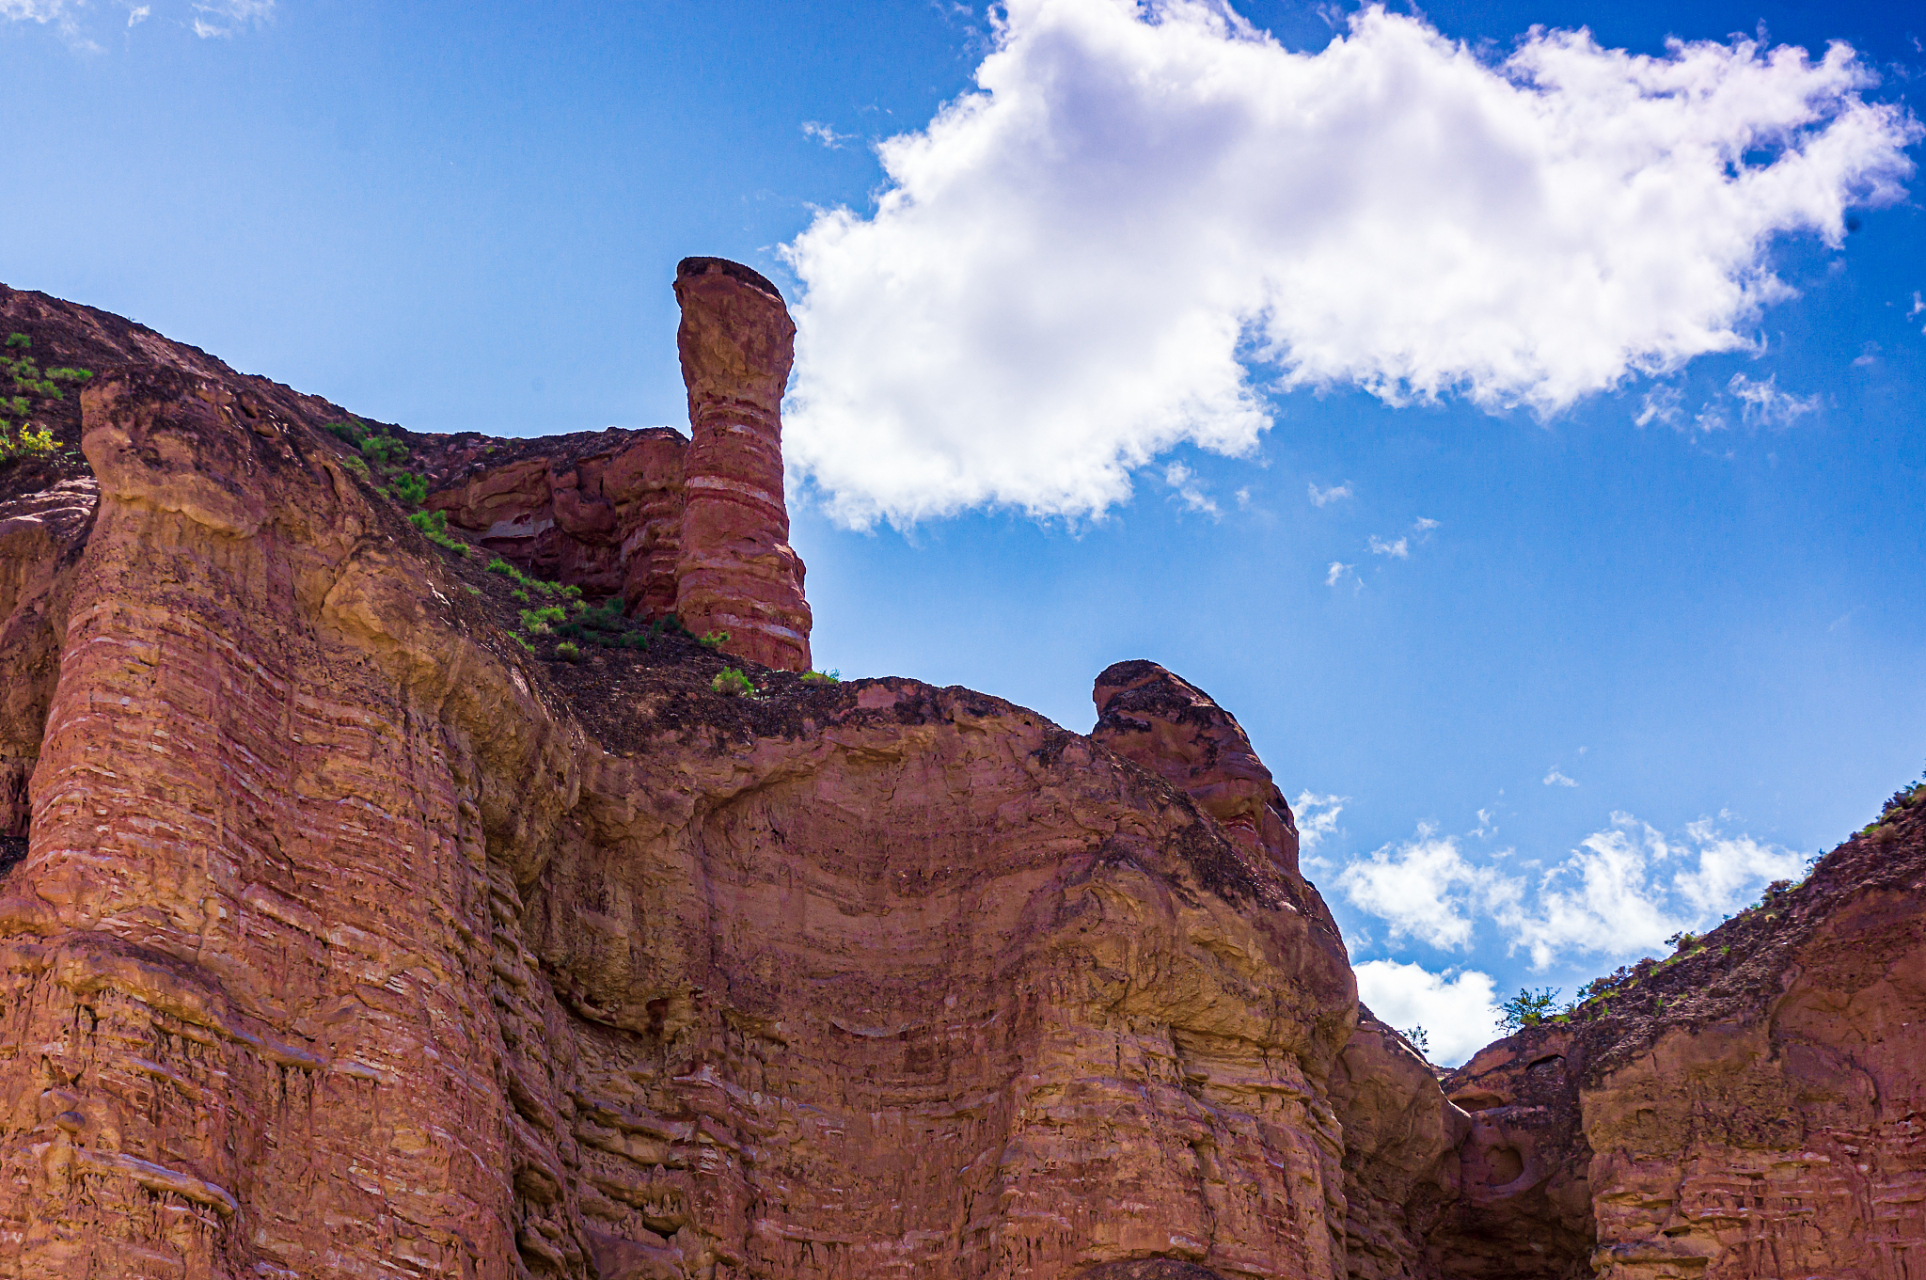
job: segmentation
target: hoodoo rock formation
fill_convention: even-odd
[[[1164,1280],[1838,1276],[1914,1280],[1925,1274],[1926,792],[1912,794],[1813,873],[1669,960],[1623,973],[1570,1016],[1499,1042],[1445,1081],[1359,1003],[1339,931],[1299,867],[1291,810],[1234,718],[1200,690],[1148,661],[1106,669],[1087,737],[994,697],[902,679],[806,679],[808,615],[783,513],[777,412],[790,336],[779,296],[745,269],[692,258],[678,276],[695,441],[665,429],[498,441],[373,425],[101,312],[0,288],[0,326],[76,381],[33,405],[62,447],[0,468],[0,1277],[353,1278]],[[731,634],[726,658],[666,619]],[[729,696],[725,665],[744,669],[754,692]]]
[[[804,566],[789,545],[780,432],[780,404],[793,361],[794,325],[776,288],[753,270],[719,258],[688,258],[678,268],[674,289],[683,314],[677,338],[694,436],[686,468],[675,608],[685,624],[699,634],[722,630],[733,638],[724,648],[761,664],[787,670],[808,671],[811,616],[803,594]]]
[[[666,428],[581,434],[514,443],[468,434],[423,443],[422,465],[432,490],[426,505],[449,513],[451,524],[476,535],[477,544],[529,570],[601,596],[620,592],[628,612],[648,620],[673,614],[695,634],[726,633],[721,650],[782,671],[809,670],[811,615],[803,594],[804,566],[789,544],[780,433],[780,405],[793,359],[794,324],[775,286],[747,267],[717,258],[686,258],[673,284],[683,314],[677,341],[687,391],[692,440]]]

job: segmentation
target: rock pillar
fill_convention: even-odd
[[[683,314],[677,340],[688,397],[693,440],[687,459],[676,581],[676,613],[694,633],[728,632],[725,652],[778,669],[808,670],[811,614],[803,594],[804,566],[789,545],[780,436],[780,403],[793,360],[794,325],[776,287],[752,269],[721,259],[696,257],[680,262],[674,287]]]

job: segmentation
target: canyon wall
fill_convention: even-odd
[[[808,680],[801,570],[784,552],[776,408],[788,340],[775,291],[699,259],[681,277],[695,442],[664,429],[507,441],[402,433],[456,544],[433,546],[355,449],[323,429],[349,415],[87,308],[0,290],[0,322],[91,377],[41,408],[64,452],[0,470],[0,1277],[571,1277],[634,1280],[905,1276],[1113,1280],[1843,1276],[1916,1280],[1926,1272],[1926,1155],[1919,1079],[1926,1056],[1926,792],[1914,792],[1813,872],[1669,959],[1625,971],[1575,1012],[1504,1039],[1444,1078],[1359,1004],[1341,937],[1301,866],[1290,806],[1234,717],[1196,686],[1146,660],[1101,672],[1089,736],[987,695],[903,679]],[[726,655],[674,631],[576,655],[517,629],[528,591],[485,565],[494,554],[647,616],[774,621],[732,632]],[[751,695],[717,692],[725,665],[748,672]]]
[[[1027,1276],[1173,1274],[1331,1278],[1345,1274],[1343,1135],[1327,1086],[1357,1013],[1342,944],[1315,894],[1159,776],[1008,702],[899,679],[827,684],[756,666],[759,696],[732,700],[709,687],[726,659],[677,637],[567,665],[531,657],[510,635],[512,582],[423,541],[305,405],[268,399],[248,378],[171,363],[100,368],[79,400],[86,476],[5,506],[7,621],[32,693],[10,705],[9,749],[27,784],[26,854],[0,882],[0,1276]]]

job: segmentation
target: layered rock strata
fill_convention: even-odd
[[[1843,1276],[1911,1280],[1925,1272],[1926,790],[1899,797],[1877,825],[1675,958],[1626,971],[1571,1016],[1500,1041],[1442,1083],[1397,1034],[1360,1008],[1338,931],[1300,869],[1290,807],[1229,712],[1155,663],[1118,663],[1097,679],[1098,726],[1082,737],[999,699],[892,678],[825,686],[678,638],[565,660],[515,639],[514,583],[428,544],[323,425],[346,414],[96,311],[0,290],[0,316],[47,360],[92,369],[84,391],[37,408],[76,454],[0,470],[0,1276],[685,1278],[910,1276],[1110,1280]],[[397,433],[425,463],[455,531],[654,610],[680,600],[690,446],[675,432],[604,433],[522,443]],[[742,661],[759,691],[730,699],[711,682]]]
[[[772,671],[751,703],[709,691],[724,658],[681,642],[549,667],[508,640],[509,582],[426,545],[302,414],[262,411],[239,378],[146,365],[102,370],[83,398],[82,443],[99,491],[85,518],[50,515],[67,497],[12,503],[0,518],[41,524],[6,541],[7,635],[35,635],[42,692],[15,716],[28,760],[26,850],[0,891],[0,1274],[31,1276],[957,1276],[1137,1275],[1335,1277],[1344,1274],[1342,1135],[1326,1086],[1356,1016],[1350,973],[1321,903],[1156,774],[998,699],[896,679],[821,687]]]
[[[684,624],[697,633],[728,632],[727,651],[782,670],[809,670],[811,615],[803,595],[804,566],[788,544],[779,408],[792,364],[795,327],[776,288],[753,270],[717,258],[688,258],[679,265],[674,289],[682,312],[678,341],[693,437],[685,472],[675,607]]]
[[[721,259],[692,257],[680,263],[674,288],[683,313],[678,338],[693,440],[666,428],[554,437],[512,445],[471,434],[439,440],[418,438],[432,491],[427,502],[487,549],[544,578],[582,587],[592,598],[621,594],[629,614],[650,620],[673,613],[696,634],[724,633],[723,651],[778,670],[808,671],[812,617],[803,593],[804,565],[789,544],[780,433],[780,404],[793,359],[794,325],[775,286],[749,268]]]
[[[1646,961],[1621,975],[1564,1020],[1539,1025],[1487,1047],[1445,1085],[1477,1123],[1464,1149],[1465,1197],[1457,1216],[1433,1237],[1456,1274],[1487,1276],[1595,1276],[1616,1280],[1831,1276],[1907,1280],[1926,1270],[1926,787],[1820,862],[1804,884],[1776,887],[1762,902],[1660,962]]]

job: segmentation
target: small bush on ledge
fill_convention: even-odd
[[[755,687],[748,677],[738,668],[726,668],[713,679],[711,686],[713,692],[726,696],[754,696]]]

